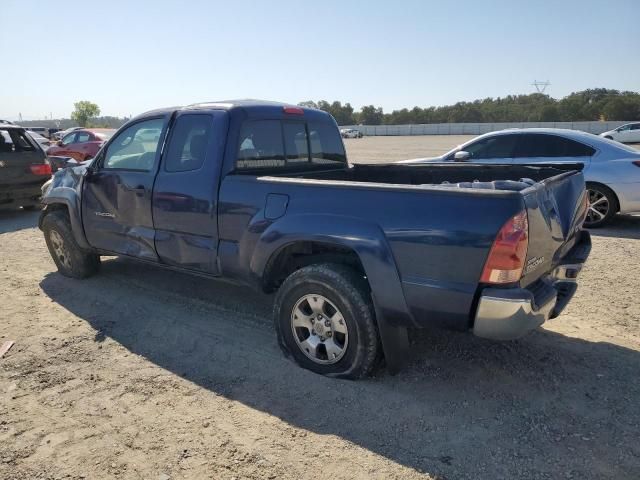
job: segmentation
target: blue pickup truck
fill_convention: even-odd
[[[349,164],[335,119],[323,111],[270,102],[226,101],[150,111],[129,121],[104,146],[92,162],[58,170],[45,193],[40,224],[48,248],[61,274],[80,279],[98,272],[101,255],[121,255],[179,271],[229,279],[265,292],[274,292],[274,322],[279,344],[299,365],[320,374],[353,379],[368,375],[383,358],[391,371],[399,369],[407,355],[408,329],[433,326],[470,331],[479,336],[497,340],[517,339],[560,313],[576,291],[576,278],[590,251],[590,236],[581,228],[588,208],[581,165],[552,166]]]

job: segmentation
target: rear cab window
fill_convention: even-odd
[[[279,171],[300,170],[317,167],[341,167],[346,165],[346,155],[339,131],[332,123],[315,121],[275,120],[247,120],[241,126],[237,152],[236,171],[275,170]]]

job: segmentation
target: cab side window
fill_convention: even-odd
[[[192,171],[201,168],[204,163],[212,131],[212,124],[213,120],[211,116],[207,114],[186,114],[178,117],[172,131],[167,150],[167,152],[164,156],[165,170],[168,172],[177,172]]]
[[[153,168],[164,122],[161,118],[138,122],[130,126],[121,132],[110,142],[105,155],[103,163],[103,169],[120,169],[142,171],[149,171]]]

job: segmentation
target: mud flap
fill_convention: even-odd
[[[397,374],[407,363],[410,355],[408,331],[407,327],[391,325],[380,312],[376,304],[375,308],[377,323],[384,356],[388,372],[392,375]]]

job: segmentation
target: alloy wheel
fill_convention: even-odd
[[[291,315],[291,326],[294,338],[301,351],[314,362],[320,364],[332,364],[338,362],[344,355],[347,349],[348,341],[348,332],[345,318],[335,305],[324,296],[316,294],[308,294],[300,298],[293,307]]]
[[[63,238],[58,232],[54,230],[50,230],[50,234],[49,236],[52,247],[57,258],[63,266],[64,265],[67,269],[72,269],[71,261],[68,250],[66,246]]]
[[[610,203],[605,194],[597,190],[588,189],[587,191],[589,203],[585,225],[589,226],[600,222],[605,219],[605,218],[609,212],[610,207]]]

